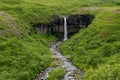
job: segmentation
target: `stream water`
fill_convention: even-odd
[[[56,67],[52,67],[48,68],[44,71],[43,71],[39,74],[38,74],[36,78],[32,80],[46,80],[49,75],[49,72],[57,68],[61,68],[65,69],[66,73],[63,78],[63,79],[60,80],[81,80],[81,76],[84,74],[76,67],[64,56],[58,51],[57,50],[57,49],[61,42],[58,42],[56,43],[50,46],[52,47],[50,49],[53,54],[53,56],[57,56],[55,57],[60,59],[58,59],[61,64],[60,65]],[[64,41],[68,39],[67,26],[67,20],[65,16],[63,16],[64,20]]]
[[[59,67],[65,69],[66,73],[63,78],[63,79],[60,80],[81,80],[81,76],[83,75],[83,72],[82,72],[76,67],[64,56],[59,52],[57,50],[58,45],[59,46],[61,42],[59,42],[57,43],[53,45],[52,45],[50,49],[53,54],[54,55],[59,57],[60,59],[58,60],[62,63],[57,67],[54,67],[48,68],[44,71],[37,75],[37,77],[33,80],[46,80],[49,75],[49,72]]]

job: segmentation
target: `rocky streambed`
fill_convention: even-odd
[[[61,68],[65,69],[66,73],[63,78],[63,79],[60,80],[81,80],[81,76],[83,75],[83,72],[82,72],[76,67],[64,56],[59,52],[57,50],[58,45],[59,46],[61,42],[56,42],[58,43],[53,44],[50,49],[54,56],[56,56],[56,60],[57,58],[59,60],[61,64],[57,67],[52,67],[48,68],[44,71],[37,75],[38,76],[34,79],[32,80],[46,80],[49,75],[49,72],[57,68]]]

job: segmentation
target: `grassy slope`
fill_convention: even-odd
[[[53,38],[47,38],[44,36],[42,36],[30,31],[31,27],[31,22],[32,24],[40,22],[45,22],[49,21],[51,16],[54,14],[59,14],[64,15],[69,14],[73,12],[81,7],[88,6],[112,6],[119,5],[119,3],[117,0],[113,2],[108,2],[93,0],[95,1],[87,0],[85,3],[84,0],[68,0],[70,1],[64,0],[33,0],[0,0],[0,80],[30,80],[40,71],[44,69],[49,66],[51,61],[50,56],[51,54],[46,45],[48,45],[50,41]]]
[[[28,36],[28,37],[19,40],[15,38],[10,38],[5,40],[1,42],[0,47],[0,73],[1,71],[0,76],[1,76],[0,79],[3,80],[30,80],[35,77],[38,72],[41,71],[49,66],[51,61],[51,57],[50,59],[51,54],[49,50],[42,42],[46,42],[43,40],[47,40],[45,39],[40,39],[43,37],[35,36],[32,37]]]
[[[103,80],[112,80],[114,77],[114,80],[118,80],[120,79],[119,75],[120,69],[119,70],[120,65],[116,65],[118,66],[115,68],[113,66],[113,73],[112,70],[107,72],[107,69],[105,72],[102,70],[106,68],[101,68],[101,65],[112,65],[120,64],[120,13],[119,7],[113,8],[98,8],[96,6],[95,11],[91,9],[91,13],[89,9],[86,13],[88,13],[95,14],[95,18],[91,25],[87,28],[82,30],[78,33],[73,36],[73,37],[62,44],[60,50],[61,48],[62,53],[63,53],[66,55],[71,55],[70,59],[73,63],[74,64],[79,68],[85,71],[87,68],[88,70],[85,76],[85,80],[98,80],[96,79]],[[97,72],[94,72],[94,69],[97,68],[99,69],[95,70]],[[81,10],[78,12],[82,12]],[[107,74],[110,73],[112,74]],[[97,12],[96,11],[97,8]],[[112,66],[110,68],[111,69]],[[109,67],[107,68],[109,69]],[[91,69],[92,67],[92,71]],[[116,75],[113,75],[114,74]]]

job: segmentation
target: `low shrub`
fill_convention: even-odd
[[[59,80],[64,77],[65,73],[65,70],[60,68],[58,68],[50,72],[48,77],[47,80]]]
[[[108,65],[100,66],[96,69],[91,68],[87,70],[83,78],[83,80],[120,80],[120,64],[116,64],[112,65]]]

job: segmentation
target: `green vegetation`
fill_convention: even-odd
[[[66,73],[64,69],[58,68],[50,72],[48,77],[47,80],[58,80],[63,78],[65,74]]]
[[[54,14],[58,14],[62,15],[69,14],[72,12],[73,12],[81,7],[97,6],[118,6],[120,5],[120,1],[118,0],[108,0],[110,1],[104,0],[99,1],[97,0],[85,0],[87,1],[81,0],[67,0],[69,1],[63,0],[46,0],[48,1],[42,0],[16,0],[18,1],[12,0],[0,0],[0,11],[4,11],[14,16],[14,17],[21,18],[23,22],[23,20],[24,18],[24,21],[28,21],[28,23],[30,19],[30,22],[35,22],[35,23],[40,21],[43,20],[41,21],[46,21],[50,20],[50,17]]]
[[[112,66],[113,65],[118,64],[117,67],[120,67],[120,36],[119,38],[120,34],[120,13],[119,9],[115,8],[113,9],[104,10],[100,9],[97,13],[93,11],[92,10],[92,14],[95,14],[95,18],[91,25],[87,28],[82,30],[78,33],[76,34],[70,39],[66,41],[63,44],[62,43],[60,48],[62,53],[67,56],[67,55],[71,55],[70,59],[73,63],[75,65],[82,70],[86,71],[87,70],[85,78],[85,80],[96,80],[98,79],[103,80],[112,80],[114,77],[114,80],[119,80],[120,78],[118,75],[119,73],[116,72],[116,76],[112,74],[114,74],[114,72],[112,72],[110,73],[108,72],[107,69],[103,71],[106,71],[106,73],[103,73],[103,72],[101,71],[105,68],[103,66],[103,69],[101,65],[110,65],[110,69]],[[115,68],[115,72],[116,71],[120,72],[120,68]],[[97,76],[100,75],[102,74],[102,72],[104,77],[105,76],[107,77],[104,79],[102,77],[102,76]],[[89,68],[91,71],[91,69],[94,71],[89,72]],[[109,76],[109,75],[111,76],[107,79],[105,79]],[[110,74],[106,75],[107,71],[108,73]],[[114,71],[114,67],[113,70]],[[99,72],[100,70],[101,72]],[[92,73],[94,74],[91,74]]]
[[[87,71],[86,72],[85,77],[84,75],[84,80],[119,80],[120,79],[120,75],[119,77],[120,73],[119,69],[120,71],[119,67],[120,69],[120,64],[116,64],[112,65],[109,65],[99,66],[98,69],[92,69],[92,68]],[[91,74],[92,74],[92,75],[91,76]]]
[[[0,80],[30,80],[36,76],[36,74],[43,70],[49,66],[50,66],[50,64],[52,60],[50,57],[51,57],[51,54],[47,46],[45,46],[49,43],[46,43],[44,37],[36,36],[29,37],[31,36],[28,37],[23,39],[18,39],[14,38],[4,39],[5,40],[1,42],[0,47],[0,77],[1,75]],[[47,44],[45,45],[43,44],[45,44]]]
[[[120,54],[119,56],[120,50],[120,36],[119,38],[120,29],[119,27],[120,17],[119,15],[120,11],[115,9],[118,9],[120,4],[120,0],[100,0],[102,1],[94,0],[41,0],[0,0],[0,80],[30,80],[34,78],[38,72],[42,71],[43,70],[49,66],[52,60],[51,58],[51,54],[48,48],[49,45],[51,41],[55,40],[55,38],[51,35],[41,35],[36,33],[33,29],[32,25],[41,22],[48,22],[53,15],[56,14],[63,15],[67,15],[73,13],[80,13],[79,10],[83,7],[100,7],[105,8],[104,10],[98,13],[96,10],[96,12],[92,12],[88,10],[88,13],[94,13],[96,16],[96,18],[89,28],[82,31],[63,44],[62,48],[61,49],[63,53],[68,55],[72,55],[71,59],[73,63],[77,66],[82,69],[88,69],[91,67],[97,67],[97,64],[111,64],[117,63],[119,64]],[[103,12],[106,8],[109,12]],[[58,72],[56,71],[52,73],[51,74]]]

